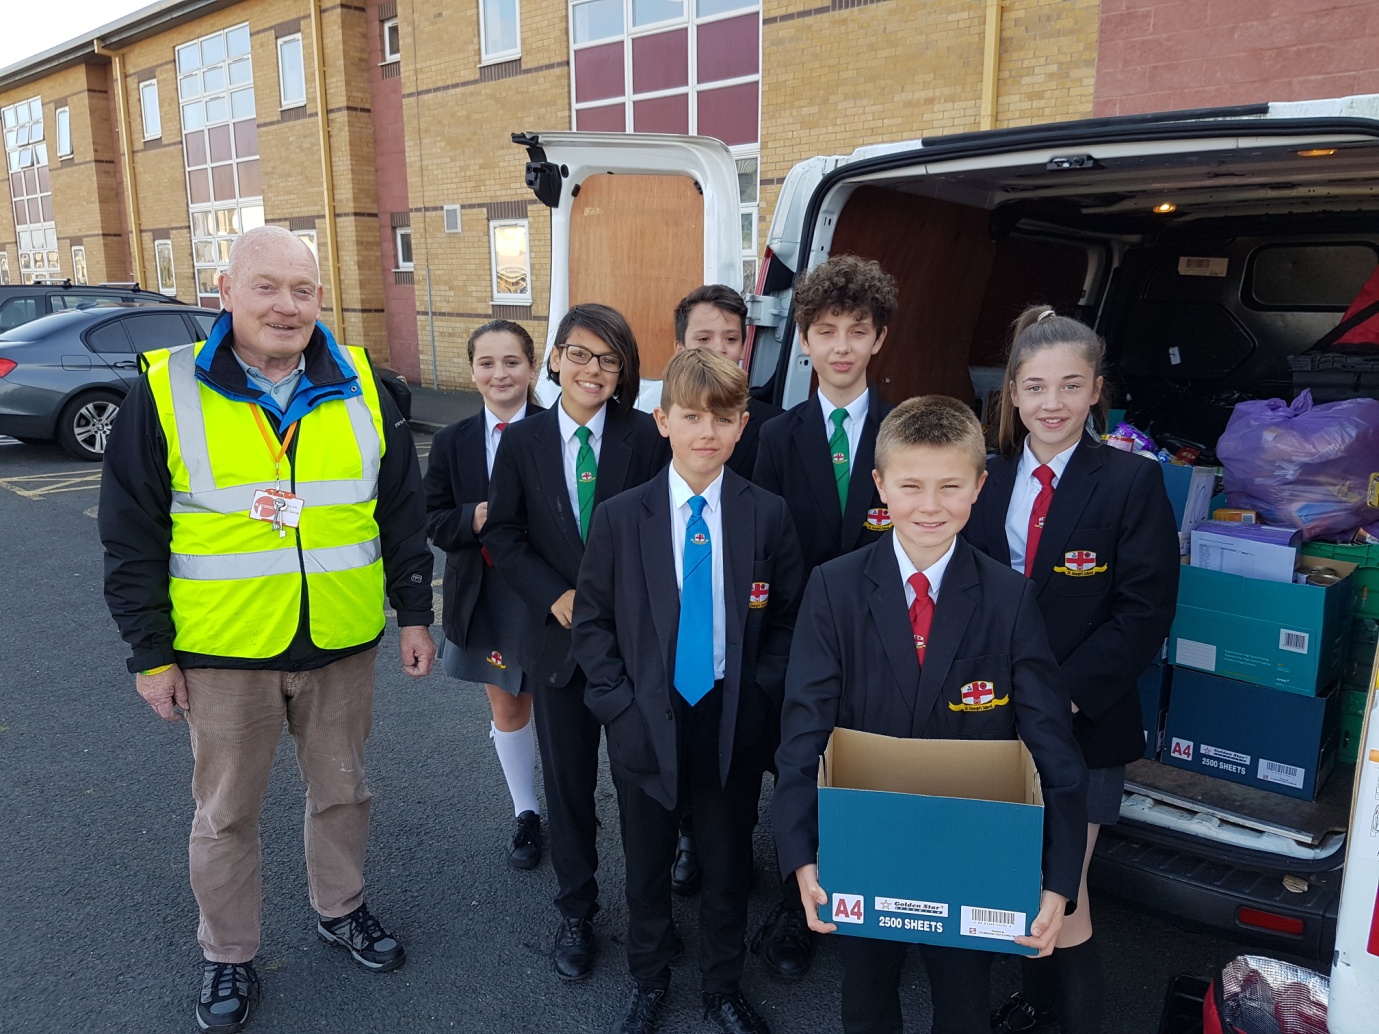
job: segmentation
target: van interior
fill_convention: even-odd
[[[1293,139],[1213,150],[1221,141],[1204,141],[1200,150],[1142,144],[1138,155],[1049,161],[1047,150],[889,170],[834,187],[817,222],[815,246],[875,259],[899,280],[899,308],[886,344],[873,363],[873,374],[892,403],[917,394],[944,393],[981,405],[988,389],[998,387],[1011,323],[1027,304],[1042,302],[1095,326],[1107,341],[1109,403],[1163,444],[1197,446],[1208,460],[1235,403],[1245,398],[1291,397],[1311,385],[1317,401],[1375,393],[1379,377],[1348,373],[1326,380],[1291,368],[1338,320],[1379,264],[1379,141],[1351,139],[1317,148]]]

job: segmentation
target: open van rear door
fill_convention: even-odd
[[[601,301],[626,315],[639,343],[642,376],[638,407],[648,411],[658,405],[662,372],[674,349],[673,309],[681,297],[704,283],[740,284],[742,276],[737,168],[728,146],[715,138],[677,135],[543,132],[512,135],[513,142],[527,149],[526,184],[551,211],[551,261],[547,354],[553,345],[556,326],[572,304]],[[537,393],[547,405],[558,395],[558,388],[542,376]]]

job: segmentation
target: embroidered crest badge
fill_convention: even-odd
[[[874,508],[868,510],[864,524],[864,529],[870,531],[883,531],[892,528],[892,522],[887,508]]]
[[[749,596],[749,608],[754,609],[761,609],[766,607],[769,599],[769,583],[763,582],[753,582]]]
[[[1097,555],[1094,551],[1086,550],[1071,550],[1064,553],[1064,565],[1053,567],[1056,573],[1074,577],[1083,577],[1106,572],[1108,568],[1107,564],[1097,565]]]
[[[984,712],[1009,703],[1009,696],[997,697],[994,683],[982,680],[970,682],[962,687],[960,691],[961,704],[948,703],[949,710],[957,712]]]

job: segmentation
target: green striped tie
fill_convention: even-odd
[[[594,503],[597,472],[596,459],[590,443],[591,433],[589,428],[582,426],[574,431],[580,443],[576,461],[576,477],[579,506],[579,522],[582,541],[587,539]]]
[[[848,436],[843,427],[844,420],[848,417],[848,411],[843,408],[836,408],[830,416],[834,429],[829,441],[829,447],[841,510],[846,510],[850,472],[850,460]]]

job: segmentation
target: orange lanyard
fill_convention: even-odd
[[[275,448],[274,439],[263,417],[260,407],[256,405],[251,405],[252,411],[261,434],[275,465],[275,475],[276,487],[280,488],[280,465],[293,439],[298,422],[294,421],[287,429],[280,446]]]

